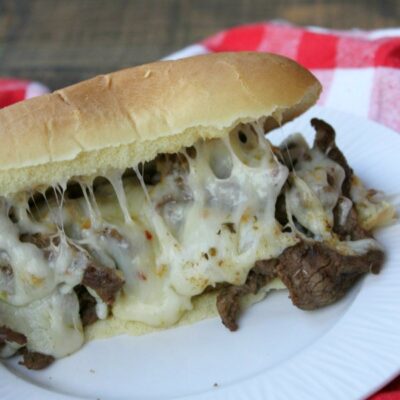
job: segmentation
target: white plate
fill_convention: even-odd
[[[240,321],[240,330],[233,334],[223,327],[218,319],[207,320],[194,325],[139,337],[119,337],[90,343],[77,353],[59,361],[44,371],[32,372],[20,367],[14,359],[6,362],[0,368],[0,399],[7,400],[29,398],[29,400],[68,399],[134,400],[139,399],[267,399],[355,399],[365,397],[394,377],[400,369],[400,225],[396,224],[378,233],[377,237],[386,248],[387,261],[380,276],[368,275],[341,302],[317,311],[306,312],[293,307],[285,292],[271,294],[267,299],[248,310]],[[394,132],[374,123],[327,109],[316,107],[305,115],[273,134],[275,140],[280,141],[290,132],[301,131],[310,139],[314,136],[308,120],[313,116],[324,118],[336,128],[338,145],[344,152],[355,171],[368,185],[394,195],[400,194],[400,136]]]

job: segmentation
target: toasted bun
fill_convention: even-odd
[[[291,60],[280,56],[262,53],[222,53],[188,58],[182,60],[157,62],[97,77],[49,94],[13,105],[0,111],[0,194],[5,195],[41,185],[51,185],[76,176],[99,174],[111,168],[123,168],[154,158],[159,152],[175,152],[183,146],[189,146],[200,138],[221,137],[238,123],[270,116],[283,123],[295,117],[314,104],[321,90],[320,84],[312,74]]]

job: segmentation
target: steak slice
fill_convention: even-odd
[[[29,369],[35,370],[39,370],[45,368],[51,364],[54,360],[53,356],[27,350],[26,346],[27,344],[27,339],[25,335],[21,333],[15,331],[11,329],[6,326],[0,326],[0,350],[8,343],[13,342],[21,347],[18,351],[19,354],[22,354],[23,360],[18,364],[23,365]]]
[[[121,275],[117,270],[113,269],[100,265],[90,262],[86,268],[84,272],[81,284],[89,288],[94,290],[97,294],[106,304],[110,305],[114,303],[116,296],[117,292],[121,289],[125,282]]]
[[[353,204],[351,208],[344,223],[345,224],[340,224],[340,204],[342,200],[340,197],[339,200],[333,211],[334,216],[334,220],[333,231],[339,236],[340,240],[358,240],[372,237],[371,233],[362,228],[359,222],[357,211]]]
[[[22,353],[23,355],[23,359],[19,364],[24,366],[29,369],[34,370],[40,370],[45,368],[52,364],[55,360],[53,356],[44,354],[39,352],[33,352],[29,351],[25,348]]]
[[[25,233],[20,235],[20,241],[24,243],[29,243],[33,244],[37,247],[42,250],[44,255],[46,259],[50,259],[51,253],[51,245],[58,246],[60,243],[60,238],[57,236],[52,237],[48,235],[41,233],[37,233],[31,234]]]
[[[307,242],[303,241],[287,249],[281,254],[277,268],[277,275],[288,288],[293,305],[305,310],[313,310],[330,304],[341,298],[346,292],[358,279],[362,275],[368,272],[379,273],[384,260],[384,255],[382,251],[373,249],[362,255],[350,256],[342,255],[335,250],[320,242]]]
[[[366,272],[379,273],[384,260],[384,253],[380,250],[373,249],[362,255],[348,256],[340,254],[335,250],[320,242],[313,242],[303,241],[293,246],[288,248],[276,259],[257,261],[255,265],[250,271],[245,284],[238,286],[233,285],[222,288],[217,297],[217,309],[223,323],[229,330],[234,331],[238,329],[237,319],[241,310],[241,299],[247,294],[251,293],[255,294],[264,286],[274,278],[279,277],[288,289],[290,297],[294,305],[304,310],[313,310],[330,304],[340,299],[355,282]]]
[[[14,331],[6,326],[0,326],[0,346],[5,344],[7,342],[13,342],[21,346],[23,346],[27,344],[27,339],[25,335],[21,333]]]
[[[85,326],[92,324],[98,320],[96,309],[97,300],[89,293],[85,286],[81,285],[77,285],[74,289],[77,295],[79,303],[79,309],[82,325]]]
[[[20,241],[24,243],[29,243],[33,244],[39,248],[42,249],[48,248],[51,244],[51,240],[49,236],[41,233],[36,233],[32,234],[28,233],[25,233],[20,235]]]
[[[270,260],[257,261],[249,273],[245,283],[239,286],[233,285],[222,288],[217,297],[217,309],[221,317],[223,323],[230,331],[235,331],[239,328],[236,321],[241,311],[241,299],[248,294],[255,294],[264,286],[276,277],[275,268],[278,261],[274,259]]]
[[[334,129],[329,124],[322,120],[315,118],[311,119],[311,124],[314,128],[316,130],[316,134],[314,142],[314,148],[318,148],[322,153],[326,154],[329,158],[337,163],[344,169],[345,173],[345,178],[342,185],[342,194],[347,197],[350,197],[351,181],[353,171],[347,162],[346,158],[336,145],[335,140],[336,135]]]

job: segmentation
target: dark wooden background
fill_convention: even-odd
[[[300,25],[317,25],[340,29],[345,29],[357,27],[367,29],[398,26],[400,22],[400,0],[213,0],[25,0],[0,0],[0,76],[22,77],[41,81],[54,89],[70,84],[99,73],[108,72],[124,67],[155,60],[222,29],[242,23],[273,19],[284,19]]]

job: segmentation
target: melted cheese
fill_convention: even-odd
[[[12,275],[7,267],[0,273],[0,323],[26,335],[29,349],[61,357],[79,348],[83,342],[78,301],[72,288],[80,283],[90,257],[105,267],[121,269],[126,281],[110,311],[119,319],[142,322],[154,326],[168,326],[177,322],[184,312],[192,308],[192,298],[211,286],[224,282],[238,285],[244,283],[249,271],[257,260],[276,257],[286,248],[295,244],[302,234],[296,227],[299,223],[320,240],[330,241],[333,246],[344,253],[359,254],[376,245],[374,240],[338,243],[332,234],[333,208],[337,202],[344,177],[344,169],[315,149],[310,150],[301,137],[297,136],[297,153],[288,154],[291,165],[295,156],[297,160],[286,191],[286,206],[293,233],[284,233],[275,219],[276,200],[289,176],[288,168],[277,160],[259,123],[237,127],[226,138],[197,142],[191,152],[187,150],[175,156],[183,158],[181,163],[165,160],[161,167],[161,182],[147,187],[138,166],[133,166],[136,176],[122,177],[122,171],[112,171],[105,178],[109,181],[94,188],[94,178],[76,179],[83,192],[83,197],[72,199],[65,197],[66,183],[54,189],[55,195],[30,210],[26,193],[4,202],[0,206],[0,265],[12,265]],[[39,233],[58,238],[50,247],[50,257],[32,243],[22,243],[19,239],[20,233]],[[106,318],[110,310],[94,290],[88,289],[97,301],[96,311],[100,319]],[[18,223],[13,223],[8,216],[10,206],[14,207]],[[17,349],[6,347],[7,355]]]
[[[0,274],[0,299],[16,306],[22,306],[50,294],[59,285],[68,285],[71,289],[81,282],[83,272],[87,264],[87,259],[84,253],[76,250],[75,246],[71,246],[70,242],[61,231],[54,235],[59,240],[59,244],[50,246],[52,253],[48,260],[43,251],[33,244],[20,242],[19,237],[20,233],[18,227],[5,216],[0,213],[0,247],[9,264],[12,268],[12,283],[6,280],[6,275]]]
[[[281,146],[286,162],[289,161],[293,169],[289,182],[290,186],[285,193],[286,209],[290,226],[292,230],[301,236],[305,236],[298,228],[297,222],[312,234],[314,239],[325,242],[344,255],[361,255],[372,249],[382,249],[378,242],[373,238],[354,241],[340,241],[332,230],[334,221],[333,210],[341,197],[339,212],[340,222],[344,223],[353,204],[352,200],[341,196],[341,189],[345,176],[345,171],[341,166],[315,147],[310,149],[301,135],[296,134],[289,137]],[[366,190],[356,177],[352,186],[352,196],[358,212],[366,203]],[[381,203],[376,202],[375,209],[367,208],[376,219],[379,210],[386,207]]]
[[[13,278],[12,283],[6,280],[6,276],[0,273],[0,298],[8,303],[19,306],[27,304],[32,301],[43,297],[49,294],[55,289],[57,279],[55,275],[55,271],[51,269],[46,261],[42,252],[35,245],[28,243],[21,243],[19,240],[19,228],[8,218],[3,209],[0,213],[0,248],[12,267]]]
[[[75,239],[80,240],[80,244],[94,249],[102,262],[112,266],[107,260],[113,260],[113,264],[123,271],[126,282],[112,312],[118,318],[142,322],[156,326],[170,325],[177,321],[185,311],[191,309],[191,298],[203,292],[207,286],[215,286],[218,282],[243,283],[256,260],[274,257],[297,241],[293,236],[282,233],[274,218],[276,199],[287,177],[288,169],[277,161],[264,137],[248,130],[247,137],[256,143],[247,144],[248,150],[238,140],[237,132],[233,132],[228,139],[197,143],[195,147],[197,156],[193,159],[187,156],[188,171],[176,171],[168,175],[158,185],[146,187],[139,170],[135,169],[138,179],[128,178],[121,186],[118,176],[107,177],[113,184],[113,190],[108,186],[100,188],[95,197],[101,216]],[[88,199],[82,198],[65,208],[91,213]],[[105,229],[115,229],[124,240],[118,240],[104,235]],[[66,225],[74,224],[77,219],[70,218]],[[115,207],[117,199],[121,207]]]
[[[289,137],[282,145],[284,156],[288,157],[290,162],[293,166],[293,171],[290,183],[290,187],[286,192],[286,205],[292,229],[298,231],[293,220],[293,216],[304,227],[313,233],[317,240],[327,240],[332,237],[333,215],[333,210],[338,201],[345,176],[343,168],[324,154],[317,148],[310,149],[300,134],[296,134]],[[288,143],[296,145],[293,147]],[[289,146],[294,149],[289,150]]]
[[[24,307],[14,307],[4,302],[0,302],[0,308],[1,322],[13,330],[24,334],[28,339],[28,350],[46,354],[50,354],[57,358],[65,356],[71,353],[80,347],[83,343],[83,335],[81,323],[79,315],[79,306],[77,298],[73,292],[68,294],[62,294],[59,290],[55,290],[51,295],[35,301]]]
[[[368,230],[375,229],[379,227],[387,225],[394,222],[396,219],[396,209],[386,198],[383,193],[375,190],[367,190],[358,177],[353,176],[351,191],[351,195],[355,202],[356,208],[363,227]]]

